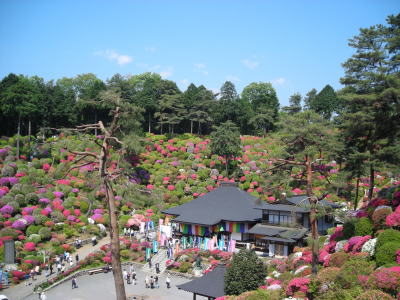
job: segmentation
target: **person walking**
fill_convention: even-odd
[[[40,268],[39,265],[36,265],[35,268],[35,275],[38,276],[39,276],[40,272]]]
[[[136,284],[136,273],[134,270],[132,273],[132,281],[135,286]]]
[[[60,260],[57,264],[57,273],[60,273],[62,268],[62,266]]]
[[[129,271],[127,274],[127,279],[126,277],[127,283],[127,284],[131,284],[131,274]]]
[[[73,277],[72,280],[72,289],[77,288],[78,288],[77,282],[75,277]]]
[[[53,273],[53,263],[51,262],[49,263],[50,275],[54,274]]]
[[[159,288],[159,286],[158,279],[159,279],[157,275],[156,275],[154,279],[156,289],[157,288]]]
[[[166,280],[166,285],[169,290],[171,283],[171,281],[169,275],[167,275]]]
[[[149,285],[150,281],[148,276],[146,276],[145,279],[145,284],[146,288],[149,288]]]
[[[160,272],[160,267],[159,263],[156,263],[155,265],[156,273],[159,274]]]
[[[150,288],[153,289],[154,289],[154,279],[152,275],[150,278]]]
[[[152,266],[152,261],[150,256],[148,260],[149,267],[151,270]]]
[[[42,293],[39,293],[39,299],[42,300],[47,300],[47,297],[44,292],[40,292]]]
[[[75,256],[76,262],[77,264],[79,261],[79,257],[78,252]]]
[[[124,269],[122,273],[124,281],[125,280],[127,279],[127,275],[128,275],[127,271]]]

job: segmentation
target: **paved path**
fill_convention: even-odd
[[[56,273],[50,277],[46,278],[43,270],[42,274],[36,277],[36,279],[32,285],[26,285],[26,280],[17,285],[11,287],[1,292],[1,294],[8,296],[10,300],[18,300],[23,299],[30,295],[33,291],[34,285],[38,284],[56,275]],[[107,236],[99,241],[96,246],[93,247],[91,243],[83,246],[74,253],[73,252],[72,256],[75,261],[75,254],[78,253],[80,260],[83,259],[91,253],[100,249],[101,246],[110,242],[109,236]],[[33,299],[38,299],[38,297],[35,293],[35,298]],[[30,278],[28,282],[31,282]],[[68,265],[67,269],[69,267],[69,263]]]
[[[116,299],[114,282],[112,272],[106,274],[102,273],[93,275],[85,275],[77,278],[78,288],[76,289],[72,289],[71,280],[57,286],[45,292],[48,300],[111,300]],[[125,281],[125,287],[127,296],[136,296],[138,300],[193,300],[193,294],[176,288],[176,285],[189,281],[189,279],[171,276],[171,288],[167,290],[165,282],[166,275],[162,274],[159,278],[160,288],[146,289],[144,281],[146,274],[150,274],[143,272],[140,268],[135,268],[135,272],[137,273],[137,285],[127,285]],[[39,295],[31,295],[20,300],[37,300]],[[197,300],[203,300],[208,298],[198,296]],[[17,299],[9,299],[13,300]]]

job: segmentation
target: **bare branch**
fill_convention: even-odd
[[[290,160],[282,159],[277,159],[277,161],[285,162],[286,164],[299,165],[305,166],[305,163],[298,162]]]
[[[95,153],[84,151],[86,152],[70,151],[72,153],[77,155],[90,156],[95,158],[98,159],[98,157]]]
[[[90,162],[85,163],[71,167],[72,168],[69,168],[63,177],[63,179],[66,178],[67,175],[74,169],[80,168],[90,164],[94,163],[94,161],[90,161]]]

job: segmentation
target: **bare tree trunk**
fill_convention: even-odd
[[[356,193],[354,201],[354,210],[357,210],[358,205],[359,191],[359,187],[360,179],[358,176],[356,184]]]
[[[198,135],[202,134],[201,133],[201,123],[199,120],[198,125]]]
[[[225,160],[226,168],[227,177],[229,177],[229,170],[228,166],[229,164],[229,160],[227,156],[226,156]]]
[[[107,165],[109,142],[109,138],[113,136],[119,116],[119,108],[117,108],[115,114],[110,130],[110,131],[105,130],[101,121],[99,123],[104,135],[99,161],[99,170],[103,185],[106,190],[106,197],[110,218],[110,224],[109,228],[110,232],[112,265],[113,274],[116,292],[117,300],[126,300],[126,296],[120,259],[119,231],[118,222],[118,213],[115,204],[114,195],[108,173],[107,172]]]
[[[370,185],[368,193],[368,200],[371,201],[373,196],[374,182],[374,168],[371,162],[370,169]]]
[[[95,109],[94,119],[94,123],[97,124],[97,112]],[[95,129],[95,136],[97,136],[97,126]]]
[[[190,127],[191,125],[190,129],[190,133],[193,134],[193,122],[191,119],[190,124],[191,124]]]
[[[17,154],[17,160],[19,160],[20,154],[20,137],[21,121],[21,116],[19,113],[18,120],[17,137],[17,150],[16,148]]]
[[[31,121],[29,118],[28,125],[28,144],[29,158],[30,160],[31,153],[31,149],[30,145],[31,139]]]
[[[162,136],[163,132],[163,124],[161,121],[160,128],[161,128],[160,133]]]
[[[148,118],[148,133],[151,133],[151,114],[149,110],[148,116],[149,120]]]
[[[317,274],[318,257],[319,251],[318,231],[317,224],[317,208],[316,210],[317,199],[314,197],[312,189],[312,166],[311,157],[307,155],[306,158],[307,185],[307,194],[310,204],[310,223],[312,239],[312,271],[313,275]]]

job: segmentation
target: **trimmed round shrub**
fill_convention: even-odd
[[[355,235],[355,223],[352,219],[352,221],[348,221],[344,223],[343,228],[343,240],[347,240]]]
[[[26,204],[25,201],[25,196],[22,194],[18,194],[14,197],[14,201],[16,201],[19,205],[24,206]]]
[[[377,251],[380,247],[389,242],[400,242],[400,231],[393,229],[389,229],[382,231],[378,236],[376,246]]]
[[[376,261],[378,266],[390,265],[396,262],[396,257],[397,257],[396,253],[400,248],[400,242],[389,242],[379,247],[376,251]]]
[[[38,234],[38,233],[41,228],[41,226],[35,225],[32,225],[28,226],[28,227],[26,231],[26,235],[29,236],[33,234]]]
[[[122,250],[121,249],[120,254],[123,259],[128,259],[130,256],[130,251],[128,250]]]
[[[339,274],[338,275],[336,281],[341,287],[346,288],[350,288],[359,285],[358,276],[361,275],[371,275],[375,268],[375,263],[371,261],[368,261],[364,259],[360,259],[352,258],[344,263]]]
[[[44,227],[39,230],[39,235],[40,235],[42,240],[50,240],[52,236],[51,230],[49,228],[45,227]]]
[[[187,273],[188,271],[192,266],[192,264],[188,262],[182,262],[180,266],[179,267],[179,272],[183,273]]]
[[[28,238],[27,240],[36,244],[40,242],[41,240],[41,236],[38,234],[31,234]]]
[[[365,217],[361,217],[355,225],[355,235],[358,236],[364,236],[368,235],[372,236],[373,230],[373,226],[372,222],[369,218]]]
[[[357,300],[396,300],[392,296],[379,290],[368,290],[361,294],[355,299]]]
[[[56,223],[63,222],[65,219],[65,217],[61,212],[57,211],[52,211],[50,215],[52,220]]]
[[[40,214],[35,214],[35,223],[36,225],[40,225],[44,224],[46,220],[47,220],[49,219],[45,216]]]
[[[334,253],[330,256],[329,262],[329,266],[332,267],[340,267],[348,260],[350,255],[349,254],[342,251]]]
[[[25,200],[28,204],[32,205],[36,205],[38,203],[39,197],[36,193],[29,193],[25,195]]]
[[[378,229],[386,227],[386,217],[392,213],[393,211],[391,207],[382,207],[375,210],[372,216],[372,220],[376,228]]]

